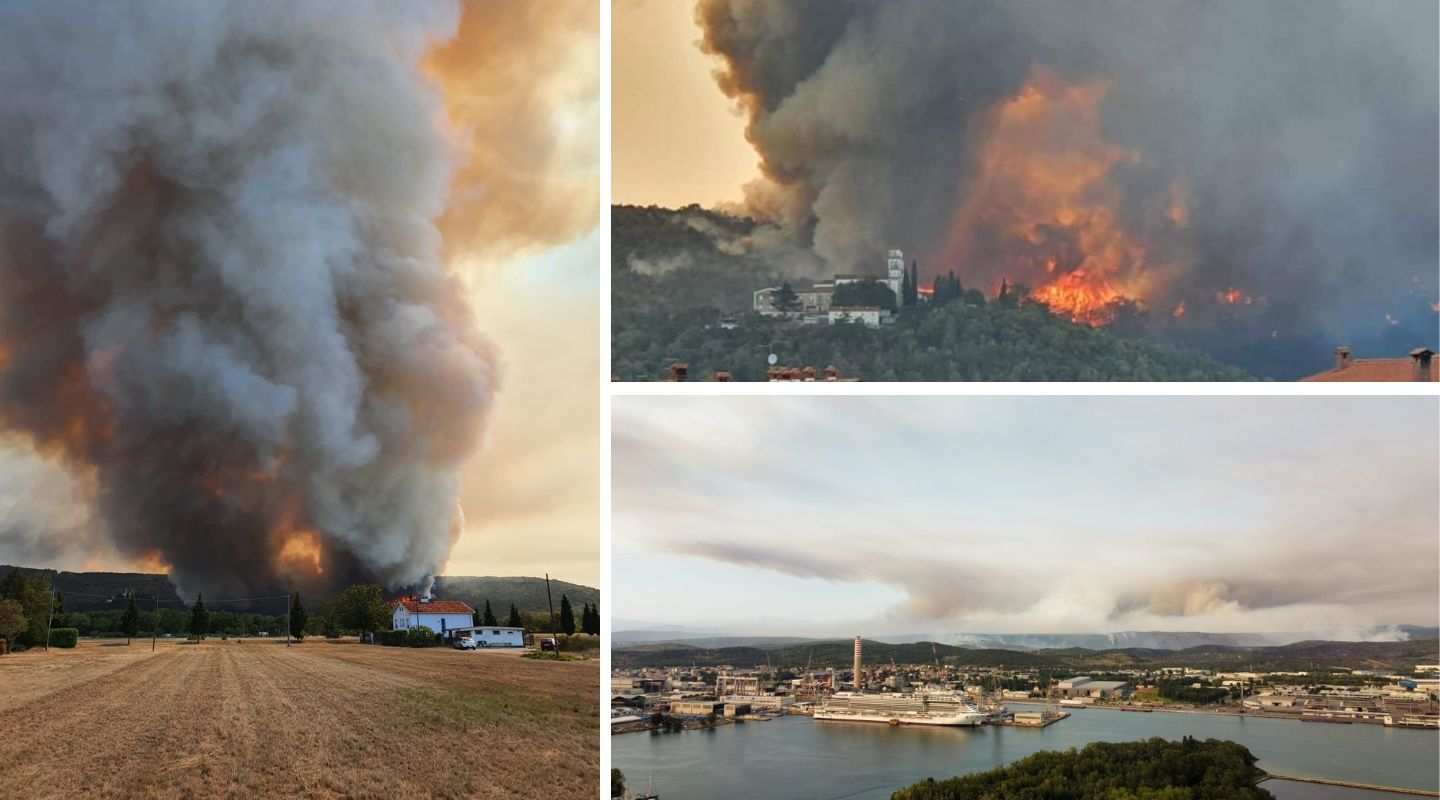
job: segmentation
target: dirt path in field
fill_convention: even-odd
[[[0,676],[16,678],[17,691],[0,693],[0,765],[0,797],[294,797],[347,798],[436,797],[593,797],[599,784],[599,680],[597,664],[542,662],[446,650],[416,650],[318,642],[287,648],[277,642],[166,644],[153,656],[120,658],[85,647],[17,666],[26,656],[5,657]]]

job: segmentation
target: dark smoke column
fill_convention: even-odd
[[[218,596],[296,587],[318,590],[360,577],[398,588],[420,584],[441,567],[459,530],[458,466],[478,442],[496,376],[459,282],[441,266],[442,242],[434,225],[460,155],[446,130],[438,89],[417,66],[427,48],[455,33],[460,12],[448,3],[134,3],[87,5],[25,3],[0,7],[0,227],[0,426],[27,437],[88,481],[110,537],[122,554],[169,564],[181,591]]]
[[[718,86],[746,112],[748,137],[761,159],[763,178],[746,188],[751,214],[775,222],[828,263],[829,272],[876,272],[890,246],[918,256],[924,281],[953,268],[969,286],[992,292],[1006,279],[1036,288],[1078,271],[1146,304],[1154,332],[1187,341],[1266,374],[1307,374],[1294,360],[1305,353],[1322,369],[1335,344],[1383,337],[1396,352],[1436,341],[1440,195],[1435,178],[1440,130],[1440,12],[1434,2],[1311,0],[1086,0],[698,0],[702,50],[719,58]],[[1073,193],[1074,208],[1046,208],[1056,184],[1094,167],[1093,179]],[[1008,127],[998,112],[1039,85],[1044,96]],[[1092,93],[1094,108],[1065,109],[1076,91]],[[1253,301],[1237,309],[1235,292]]]

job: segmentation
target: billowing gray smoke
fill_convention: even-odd
[[[886,247],[902,247],[920,257],[922,276],[955,269],[969,285],[991,290],[1005,277],[1036,286],[1083,268],[1096,215],[1143,247],[1121,247],[1115,288],[1146,303],[1154,325],[1235,354],[1281,359],[1316,349],[1322,362],[1340,341],[1389,348],[1435,343],[1437,287],[1437,115],[1437,4],[1423,0],[1207,0],[1086,0],[894,0],[699,0],[704,49],[723,58],[720,86],[743,105],[766,178],[748,190],[751,212],[781,223],[839,271],[875,270]],[[1052,174],[1073,176],[1098,163],[1101,172],[1068,186],[1081,215],[1037,215],[1020,235],[1017,219],[1068,187],[1032,181],[1031,194],[1014,188],[1025,151]],[[996,114],[1028,86],[1052,86],[1049,116],[1018,133]],[[1093,122],[1055,98],[1092,89],[1098,108]]]
[[[0,7],[0,297],[0,424],[86,479],[114,546],[125,556],[168,564],[181,591],[222,596],[302,586],[319,590],[362,577],[397,589],[422,584],[441,567],[460,528],[457,467],[478,441],[495,381],[493,362],[456,279],[441,268],[442,240],[434,225],[462,156],[445,127],[440,91],[419,65],[426,48],[455,34],[461,11],[450,3],[7,3]]]

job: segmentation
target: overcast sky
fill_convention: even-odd
[[[820,635],[986,632],[1070,633],[1139,630],[1231,632],[1326,631],[1338,638],[1363,625],[1436,624],[1440,587],[1440,401],[1432,397],[733,397],[627,397],[613,398],[614,614],[618,625],[682,626],[740,633]]]

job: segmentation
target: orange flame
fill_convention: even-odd
[[[1034,291],[1031,297],[1054,310],[1061,311],[1075,321],[1095,326],[1105,325],[1113,321],[1118,303],[1123,298],[1103,278],[1091,279],[1084,268],[1072,271]]]
[[[313,529],[301,528],[281,534],[281,546],[277,554],[277,561],[281,566],[296,572],[306,572],[316,575],[323,574],[322,558],[323,550],[319,533]]]
[[[1232,287],[1223,291],[1217,292],[1217,300],[1221,303],[1229,305],[1252,305],[1255,299]]]
[[[1118,167],[1143,163],[1140,152],[1110,143],[1102,134],[1099,108],[1111,85],[1103,79],[1071,86],[1046,69],[1036,67],[1019,93],[996,104],[986,115],[978,165],[959,194],[966,199],[952,221],[944,258],[971,271],[988,271],[995,284],[1002,274],[1037,287],[1031,297],[1075,321],[1098,326],[1113,321],[1119,300],[1143,300],[1161,289],[1178,265],[1162,257],[1125,222],[1121,212],[1125,192],[1112,175]],[[1174,232],[1189,222],[1188,194],[1182,181],[1173,180],[1166,200],[1139,223],[1147,231]]]

